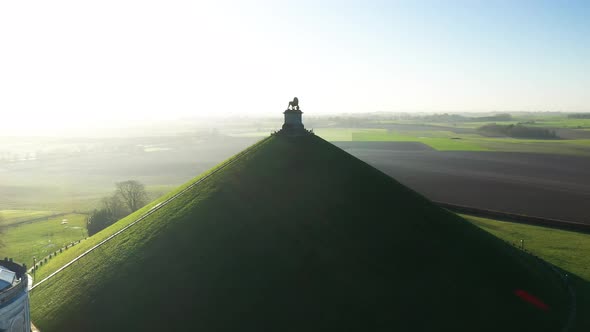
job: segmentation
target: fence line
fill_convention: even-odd
[[[118,231],[109,236],[94,246],[84,252],[43,279],[32,286],[31,291],[35,289],[37,286],[41,285],[56,275],[63,271],[82,258],[125,231],[154,213],[197,185],[223,169],[228,166],[239,160],[246,155],[256,150],[267,141],[271,137],[267,137],[248,149],[245,150],[237,154],[231,159],[212,171],[171,197],[157,204],[140,217]]]
[[[84,240],[88,238],[87,237],[69,243],[64,247],[62,247],[51,253],[35,261],[32,267],[26,272],[31,273],[32,273],[36,271],[39,267],[48,262],[51,258],[56,257],[58,253],[63,253],[63,251],[68,249],[80,243]]]

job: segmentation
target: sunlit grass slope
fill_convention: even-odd
[[[72,248],[56,256],[38,269],[35,274],[36,281],[40,281],[76,257],[93,247],[113,234],[127,226],[134,221],[139,218],[157,205],[176,195],[194,183],[199,181],[203,178],[224,165],[238,158],[240,154],[229,158],[210,170],[199,175],[193,179],[148,204],[142,208],[103,230]],[[242,152],[247,154],[249,150],[256,149],[269,140],[265,138]]]
[[[238,331],[381,330],[414,331],[557,331],[564,320],[567,300],[558,278],[542,266],[486,232],[439,208],[379,171],[315,136],[292,138],[274,136],[256,150],[192,188],[171,203],[32,292],[32,320],[44,331],[134,331],[145,330]],[[513,294],[520,288],[544,301],[551,309],[544,312]]]
[[[590,234],[555,229],[551,228],[493,220],[471,216],[465,216],[469,221],[500,238],[515,244],[519,246],[520,240],[524,240],[525,248],[534,254],[562,269],[568,274],[577,295],[577,314],[573,331],[590,331],[590,316],[585,313],[590,312]]]

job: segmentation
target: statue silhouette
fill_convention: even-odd
[[[293,101],[290,101],[288,107],[288,109],[297,110],[299,110],[298,99],[297,97],[294,97]]]

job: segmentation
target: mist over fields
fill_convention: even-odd
[[[145,184],[154,198],[210,168],[258,140],[252,137],[232,137],[209,131],[200,133],[165,136],[154,136],[83,138],[23,138],[18,144],[8,138],[0,138],[2,149],[0,164],[0,199],[3,209],[30,209],[79,210],[84,211],[92,208],[100,196],[111,191],[115,182],[131,179],[135,179]]]
[[[305,125],[324,138],[434,200],[510,212],[586,222],[588,217],[583,209],[583,202],[590,199],[590,178],[588,160],[590,153],[590,120],[569,117],[561,113],[518,113],[514,115],[499,113],[441,114],[373,113],[352,115],[304,116]],[[152,199],[159,196],[219,163],[281,127],[281,113],[274,117],[239,117],[184,119],[157,123],[125,126],[117,123],[118,128],[55,131],[52,136],[0,137],[0,210],[16,209],[88,212],[97,207],[100,198],[111,193],[115,182],[133,179],[145,184]],[[496,126],[515,126],[556,133],[556,137],[546,139],[511,137],[491,134],[479,129],[492,123]]]

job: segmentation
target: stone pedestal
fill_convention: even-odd
[[[284,113],[284,123],[282,127],[284,129],[304,129],[304,127],[302,123],[302,116],[303,112],[299,110],[295,110],[291,109],[290,110],[286,110]]]
[[[290,135],[298,135],[307,134],[307,133],[302,122],[302,116],[303,112],[298,109],[289,109],[284,112],[284,123],[282,127],[282,133]]]

